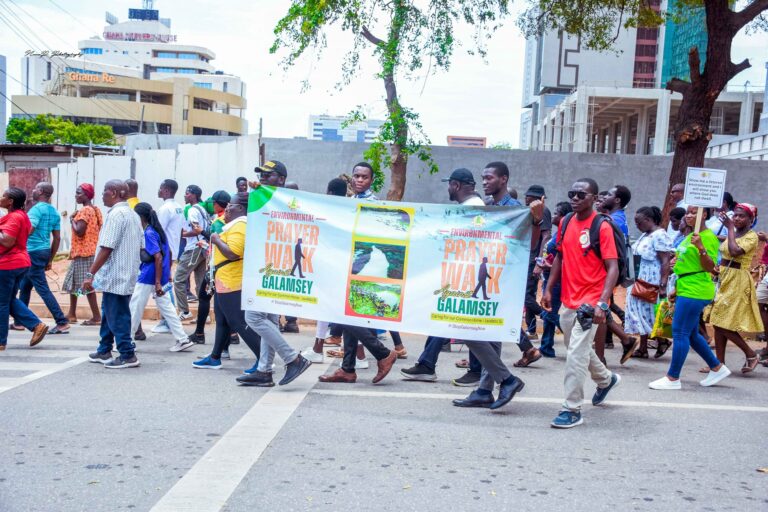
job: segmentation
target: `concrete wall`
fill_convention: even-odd
[[[438,175],[429,175],[421,162],[411,160],[404,200],[416,202],[443,203],[448,201],[446,184],[440,182],[440,178],[448,176],[453,169],[463,167],[471,169],[480,184],[480,173],[487,163],[494,161],[504,161],[511,170],[510,185],[518,190],[521,198],[529,184],[539,184],[544,186],[551,204],[567,199],[566,194],[573,182],[582,177],[591,177],[597,181],[602,190],[617,184],[624,184],[632,190],[633,198],[627,210],[631,220],[637,207],[649,205],[663,206],[672,156],[661,156],[549,152],[433,147],[433,156],[441,171]],[[290,180],[297,181],[303,190],[323,192],[329,180],[343,172],[350,173],[354,164],[362,159],[367,144],[264,138],[266,158],[280,160],[287,165]],[[708,159],[705,166],[729,170],[727,188],[738,201],[746,201],[768,209],[768,162],[716,159]],[[760,228],[768,228],[768,221],[761,219]],[[387,184],[381,194],[386,195]]]
[[[444,203],[448,201],[446,184],[439,181],[454,169],[465,166],[474,172],[480,192],[480,171],[491,161],[506,162],[511,171],[510,186],[518,190],[521,198],[529,184],[539,184],[545,187],[550,205],[567,199],[566,194],[572,183],[581,177],[592,177],[603,190],[622,183],[631,189],[633,197],[628,209],[630,220],[638,207],[649,205],[663,206],[672,156],[658,156],[452,148],[437,145],[433,150],[433,156],[440,169],[439,175],[429,175],[424,164],[414,159],[410,164],[404,200],[413,202]],[[210,194],[216,187],[233,190],[235,176],[242,175],[251,178],[258,159],[258,137],[252,136],[235,138],[225,137],[187,137],[142,135],[128,137],[126,154],[137,156],[136,171],[140,181],[140,197],[153,196],[158,183],[166,177],[175,177],[182,188],[193,182],[201,185],[205,195]],[[363,143],[314,141],[303,139],[264,138],[266,158],[279,160],[287,165],[290,180],[297,182],[302,190],[321,193],[325,192],[328,181],[342,173],[350,173],[354,164],[360,161],[368,145]],[[706,161],[706,166],[729,170],[727,188],[737,200],[751,202],[762,208],[768,208],[768,162],[740,160],[712,159]],[[171,154],[154,160],[144,151],[135,152],[135,148],[155,148],[159,145],[162,149],[176,151],[175,167]],[[145,183],[141,176],[151,177],[156,183]],[[768,228],[768,221],[762,220],[759,225],[763,229]],[[388,182],[380,195],[386,195]],[[236,140],[236,147],[232,149],[232,140]],[[214,151],[217,141],[220,147]]]

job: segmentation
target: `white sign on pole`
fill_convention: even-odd
[[[684,198],[684,202],[689,205],[710,208],[721,208],[724,194],[727,170],[689,167],[687,171]]]

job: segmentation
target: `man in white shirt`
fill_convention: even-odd
[[[182,321],[192,318],[188,305],[187,282],[190,275],[194,274],[196,286],[200,285],[204,277],[206,269],[208,244],[203,234],[210,225],[208,214],[200,204],[203,191],[196,185],[189,185],[185,192],[185,202],[190,205],[187,215],[187,220],[181,232],[182,237],[186,240],[186,244],[181,254],[174,278],[174,292],[176,299],[176,304],[180,311],[180,317]]]
[[[158,195],[159,198],[163,199],[164,203],[157,211],[159,221],[166,235],[171,252],[173,261],[177,260],[179,256],[179,252],[181,232],[184,224],[183,207],[175,200],[175,196],[178,189],[178,183],[170,179],[166,179],[161,183]]]

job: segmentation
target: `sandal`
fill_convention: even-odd
[[[656,353],[654,354],[654,358],[657,359],[663,356],[671,346],[673,344],[667,340],[659,340],[657,346]]]
[[[86,326],[99,326],[101,325],[101,321],[97,322],[90,320],[86,320],[82,322],[81,321],[81,325]]]
[[[629,337],[629,343],[626,345],[622,345],[623,349],[623,353],[620,360],[620,364],[624,364],[631,358],[639,343],[639,338],[633,337]]]
[[[11,330],[20,331],[24,331],[26,330],[25,327],[18,325],[14,323],[12,323],[9,325],[9,329]]]
[[[342,349],[340,350],[327,350],[326,353],[327,356],[333,358],[343,358],[344,356],[344,350]]]
[[[633,358],[647,359],[649,358],[649,354],[647,350],[642,350],[638,349],[633,352],[632,357]]]
[[[458,361],[455,364],[456,367],[462,369],[467,369],[469,366],[469,360],[467,359],[462,359]]]
[[[48,331],[48,335],[65,335],[70,333],[69,328],[66,329],[66,330],[62,330],[58,325]]]
[[[750,358],[746,358],[745,364],[741,369],[741,373],[748,373],[753,372],[757,365],[759,361],[758,356]]]
[[[522,358],[513,364],[514,367],[527,367],[534,362],[538,361],[542,356],[541,352],[538,349],[534,348],[530,349],[524,353]]]
[[[324,345],[335,346],[341,346],[342,342],[342,341],[341,337],[335,336],[330,336],[330,337],[324,340]]]

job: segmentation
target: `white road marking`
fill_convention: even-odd
[[[326,372],[329,364],[313,364],[303,375],[285,388],[277,387],[271,389],[222,437],[209,450],[157,503],[151,510],[155,512],[175,512],[188,511],[203,512],[220,510],[245,476],[316,383],[319,376]]]
[[[621,406],[703,410],[768,413],[768,407],[726,405],[704,404],[669,402],[625,401],[609,400],[608,404]],[[398,398],[450,400],[465,397],[467,395],[439,393],[420,393],[377,391],[345,390],[316,389],[311,391],[312,394],[335,396],[351,396],[369,398]],[[562,404],[563,398],[514,397],[515,402],[529,403]]]
[[[12,378],[4,378],[0,384],[0,393],[2,393],[19,386],[61,371],[87,361],[87,357],[79,357],[65,362],[56,364],[40,363],[26,363],[29,365],[37,365],[33,368],[39,371],[23,376]],[[5,369],[9,369],[6,365],[13,364],[10,362],[1,361],[0,364],[0,370]]]
[[[50,350],[39,348],[35,348],[24,351],[15,350],[6,352],[4,356],[9,357],[41,358],[66,358],[70,359],[74,358],[87,356],[90,352],[81,350]]]
[[[32,349],[48,346],[55,347],[89,347],[95,349],[99,343],[98,333],[94,333],[93,339],[76,338],[71,335],[56,335],[46,336],[38,346]],[[29,337],[20,338],[16,337],[12,338],[9,335],[8,346],[9,351],[18,347],[24,347],[29,348]]]
[[[54,363],[28,362],[8,361],[0,360],[0,371],[8,370],[15,371],[44,371],[56,368],[58,365]]]

